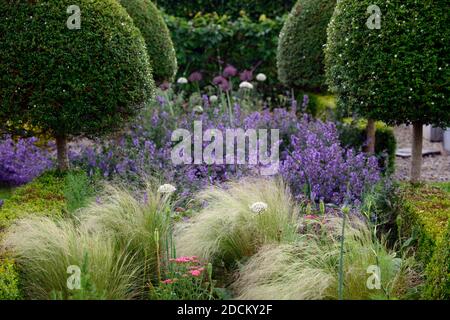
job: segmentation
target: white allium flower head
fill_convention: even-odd
[[[209,99],[211,103],[213,103],[217,101],[218,101],[218,97],[215,95],[211,95]]]
[[[265,75],[266,74],[260,73],[256,76],[256,80],[262,82],[263,82],[267,80],[267,76]]]
[[[170,184],[163,184],[165,185],[161,185],[158,189],[158,193],[168,194],[172,193],[176,191],[176,187]]]
[[[239,87],[242,89],[253,89],[253,84],[249,83],[251,82],[244,81],[240,83]]]
[[[266,203],[262,202],[255,202],[249,207],[252,212],[258,214],[259,214],[267,210],[268,206]]]
[[[198,105],[194,107],[193,110],[194,112],[199,113],[203,113],[203,111],[204,111],[202,106]]]
[[[188,79],[184,77],[180,77],[177,81],[178,84],[186,84],[188,83]]]

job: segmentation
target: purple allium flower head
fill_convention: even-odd
[[[228,91],[231,89],[230,85],[228,81],[225,77],[221,76],[217,76],[213,79],[213,83],[218,86],[223,91]]]
[[[223,74],[224,77],[228,78],[236,76],[238,72],[236,68],[235,67],[231,65],[226,65],[228,66],[224,69]]]
[[[188,79],[191,83],[192,82],[200,82],[203,78],[202,74],[198,71],[194,72],[188,77]]]
[[[253,80],[253,72],[250,70],[244,70],[240,75],[240,79],[241,81],[245,81],[249,82]]]
[[[0,199],[0,208],[3,206],[4,202],[4,200]]]

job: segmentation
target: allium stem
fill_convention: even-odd
[[[339,300],[343,300],[343,284],[344,280],[343,269],[344,251],[345,233],[346,213],[343,209],[343,216],[342,229],[340,242],[341,248],[340,248],[339,269],[339,275],[338,294]]]

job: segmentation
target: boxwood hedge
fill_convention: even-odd
[[[450,254],[449,248],[450,240],[450,193],[436,186],[424,185],[406,185],[402,187],[403,207],[401,215],[397,218],[397,222],[401,237],[404,239],[414,240],[416,251],[416,256],[423,265],[425,273],[425,285],[422,291],[422,298],[427,299],[439,299],[448,300],[450,297]]]

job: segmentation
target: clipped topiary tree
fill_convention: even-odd
[[[59,168],[64,171],[68,168],[67,145],[68,139],[75,136],[97,136],[116,130],[137,113],[140,107],[152,98],[154,86],[150,65],[143,38],[127,13],[116,0],[93,1],[89,0],[76,0],[77,6],[70,6],[71,2],[60,0],[11,1],[0,0],[0,125],[5,130],[18,127],[39,128],[40,132],[50,133],[56,140]]]
[[[150,0],[120,0],[120,2],[132,18],[135,24],[140,30],[146,42],[148,52],[151,62],[153,70],[153,75],[156,82],[160,83],[164,81],[173,82],[177,71],[177,61],[174,47],[169,30],[161,14],[154,3]]]
[[[443,0],[430,1],[404,0],[378,1],[378,6],[374,6],[374,0],[340,0],[328,28],[328,41],[326,51],[326,70],[330,87],[338,96],[338,103],[343,104],[355,112],[369,119],[378,119],[392,125],[413,124],[413,153],[411,177],[412,182],[420,180],[422,157],[422,128],[424,124],[433,124],[437,126],[446,126],[450,124],[450,107],[449,82],[450,77],[449,60],[450,29],[443,26],[448,26],[450,22],[450,4]]]
[[[287,86],[293,88],[310,91],[321,91],[325,89],[324,57],[323,48],[326,42],[327,38],[326,30],[336,4],[336,0],[299,0],[295,5],[287,19],[280,34],[277,57],[277,61],[278,73],[280,81]]]

